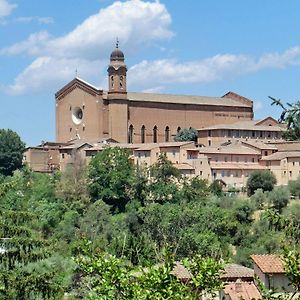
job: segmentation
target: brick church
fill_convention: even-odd
[[[127,69],[123,52],[119,48],[117,43],[115,50],[110,54],[110,63],[108,67],[108,91],[99,89],[77,77],[66,85],[55,94],[56,102],[56,142],[65,142],[75,139],[83,139],[93,141],[105,138],[111,138],[121,143],[152,143],[173,141],[175,135],[180,129],[192,127],[196,129],[222,124],[230,124],[240,121],[253,120],[253,101],[231,92],[219,97],[194,96],[150,93],[137,93],[127,91]]]

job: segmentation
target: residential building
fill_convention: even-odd
[[[261,120],[240,120],[233,123],[228,124],[228,123],[212,125],[213,126],[206,126],[202,128],[198,127],[198,144],[206,146],[214,146],[219,145],[226,142],[233,142],[237,140],[242,141],[251,141],[260,140],[266,142],[270,142],[280,140],[282,140],[282,134],[285,130],[285,126],[277,121],[271,117],[266,118]]]
[[[253,260],[254,268],[254,272],[265,286],[268,289],[275,289],[281,292],[285,291],[286,292],[292,292],[293,289],[288,278],[285,273],[283,262],[282,258],[278,255],[270,254],[264,255],[252,255],[251,258]]]

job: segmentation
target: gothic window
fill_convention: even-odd
[[[153,129],[153,142],[156,143],[157,143],[157,126],[155,125]]]
[[[178,127],[177,129],[177,133],[179,133],[181,129],[181,127]]]
[[[165,131],[165,142],[169,142],[170,137],[170,133],[169,126],[166,126]]]
[[[133,143],[133,125],[131,125],[129,126],[128,135],[128,143]]]
[[[145,143],[145,127],[144,124],[141,128],[141,143]]]

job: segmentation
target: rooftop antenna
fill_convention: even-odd
[[[75,76],[77,79],[78,75],[78,71],[76,67],[75,72]]]

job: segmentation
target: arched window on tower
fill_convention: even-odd
[[[145,127],[144,124],[141,128],[141,143],[145,143]]]
[[[111,79],[111,88],[114,88],[114,76],[112,74]]]
[[[181,127],[178,127],[177,129],[177,133],[179,133],[181,129]]]
[[[169,142],[170,138],[170,133],[169,126],[166,126],[165,131],[165,142]]]
[[[122,90],[123,88],[123,77],[121,74],[120,79],[120,83],[119,81],[120,87]]]
[[[133,143],[133,128],[134,130],[132,123],[129,127],[128,132],[128,143]]]
[[[157,143],[157,126],[155,125],[153,129],[153,143]]]

